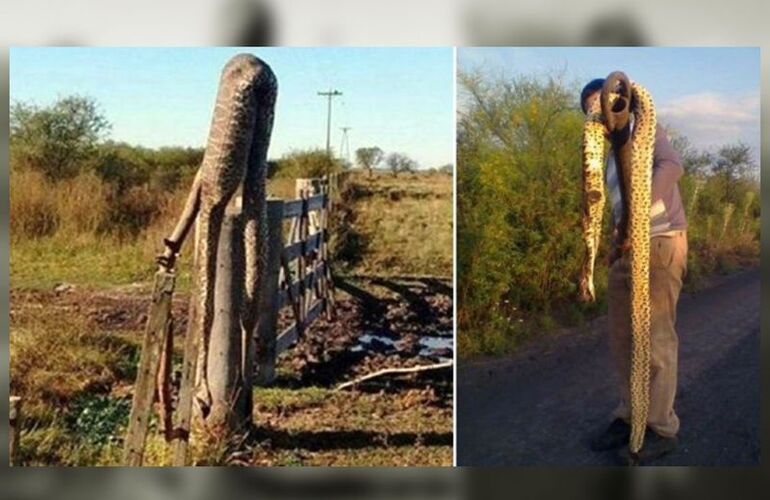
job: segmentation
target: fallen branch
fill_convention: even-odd
[[[412,367],[402,368],[388,368],[380,370],[341,384],[336,387],[336,391],[350,387],[367,380],[390,374],[402,374],[413,373],[443,369],[453,367],[453,361],[449,361],[430,365],[420,365]]]

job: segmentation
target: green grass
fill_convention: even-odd
[[[151,256],[139,242],[127,245],[119,243],[109,238],[83,238],[72,240],[59,236],[15,241],[11,247],[10,266],[11,287],[15,288],[36,289],[48,289],[61,282],[98,288],[112,287],[150,281],[156,267]]]
[[[364,173],[356,173],[351,176],[348,194],[350,207],[354,214],[350,238],[357,238],[358,245],[355,249],[354,258],[341,264],[345,272],[358,274],[429,275],[451,276],[453,267],[452,242],[452,177],[444,174],[401,174],[397,177],[387,174],[377,174],[371,179]]]

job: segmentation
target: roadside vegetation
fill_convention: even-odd
[[[584,305],[576,301],[576,286],[584,250],[581,235],[581,139],[583,116],[577,104],[580,88],[555,78],[490,78],[478,73],[462,73],[459,77],[461,109],[458,127],[457,236],[458,288],[458,347],[461,357],[507,353],[529,336],[542,335],[558,327],[579,325],[606,310],[606,293],[608,237],[599,251],[597,277],[597,303]],[[686,173],[679,182],[689,224],[689,270],[685,285],[687,291],[699,288],[707,276],[758,264],[760,232],[759,173],[749,148],[743,144],[722,144],[705,151],[693,147],[687,138],[669,129],[675,147],[681,152]],[[605,234],[609,234],[609,210],[607,206]]]

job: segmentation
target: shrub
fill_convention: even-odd
[[[283,156],[277,163],[277,167],[274,176],[280,178],[308,178],[321,177],[327,174],[340,172],[343,170],[341,162],[323,150],[317,149],[311,149],[307,150],[299,150],[293,151]]]
[[[101,229],[105,232],[110,233],[122,238],[129,237],[136,237],[140,232],[148,227],[156,216],[162,211],[163,199],[157,193],[152,191],[148,186],[135,186],[123,193],[115,195],[109,202],[109,215],[106,225]]]

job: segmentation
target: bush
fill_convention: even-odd
[[[130,236],[135,237],[143,230],[147,228],[163,208],[163,198],[157,192],[153,192],[148,186],[135,186],[123,193],[115,196],[108,202],[109,208],[109,217],[103,232],[110,233],[122,238]]]
[[[148,183],[151,173],[151,167],[147,160],[146,155],[142,149],[123,144],[109,143],[100,147],[93,169],[102,180],[112,185],[120,192],[134,186]]]
[[[342,172],[343,166],[341,162],[323,150],[315,149],[293,151],[285,155],[279,160],[278,160],[274,177],[281,178],[310,178],[321,177],[328,174]]]
[[[459,77],[470,103],[460,117],[458,128],[458,270],[463,329],[483,329],[489,315],[504,299],[524,310],[534,312],[546,311],[554,299],[574,293],[577,270],[582,259],[580,177],[580,149],[582,116],[575,106],[575,91],[554,80],[543,83],[530,79],[487,83],[476,75],[463,74]]]

